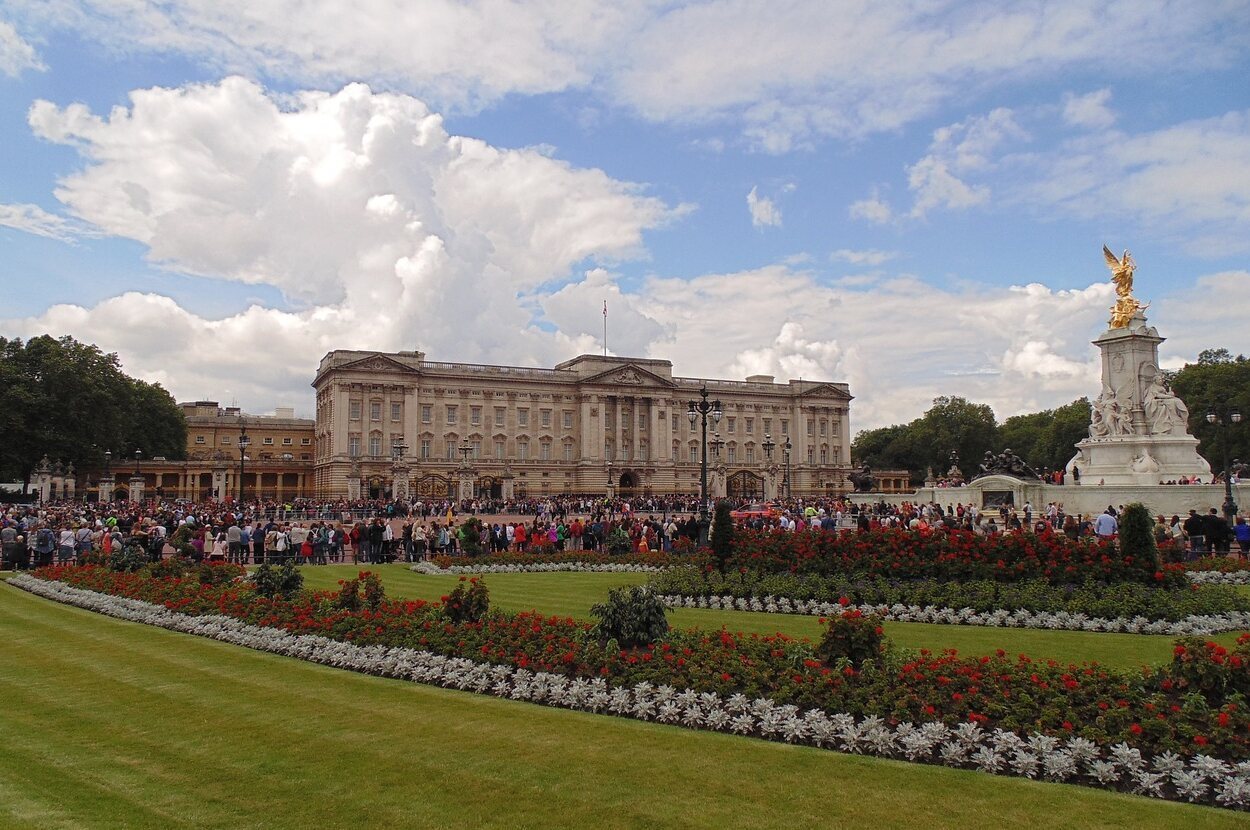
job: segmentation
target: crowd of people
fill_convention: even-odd
[[[97,504],[63,502],[40,505],[0,505],[0,545],[5,569],[81,561],[125,547],[140,550],[154,560],[178,551],[195,560],[256,564],[289,560],[308,564],[408,562],[460,553],[595,550],[646,552],[671,551],[691,546],[701,535],[697,499],[684,496],[658,496],[633,499],[586,496],[559,496],[504,500],[352,500],[273,502],[191,502],[159,500]],[[895,527],[931,532],[959,529],[980,534],[1023,532],[1060,533],[1070,537],[1117,538],[1120,509],[1110,506],[1099,515],[1068,514],[1060,503],[982,508],[972,504],[856,504],[837,498],[798,498],[739,514],[738,523],[765,532],[794,532],[812,529],[835,532]],[[1157,517],[1155,540],[1191,557],[1212,553],[1250,555],[1250,523],[1241,515],[1232,524],[1213,507],[1208,513]],[[748,500],[738,499],[729,506],[743,508]]]

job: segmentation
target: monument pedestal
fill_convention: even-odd
[[[1198,440],[1188,433],[1188,411],[1183,402],[1167,389],[1158,362],[1158,346],[1164,341],[1139,308],[1122,328],[1110,328],[1092,343],[1100,349],[1102,366],[1102,391],[1092,405],[1090,435],[1076,445],[1078,452],[1066,466],[1070,481],[1073,467],[1079,468],[1082,485],[1149,485],[1195,477],[1210,483],[1211,467],[1197,452]]]

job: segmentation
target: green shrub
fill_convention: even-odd
[[[622,528],[618,527],[609,534],[605,543],[605,546],[608,553],[617,555],[626,554],[633,552],[633,544],[627,532]]]
[[[258,567],[252,575],[256,593],[260,595],[271,599],[280,597],[286,599],[291,599],[302,589],[304,578],[302,573],[295,565],[293,560],[288,560],[278,567],[274,567],[266,563]]]
[[[865,615],[856,609],[852,609],[827,619],[825,633],[815,649],[816,657],[827,665],[832,666],[845,659],[856,668],[861,668],[866,660],[876,660],[884,653],[886,641],[884,637],[881,618],[875,615]]]
[[[114,571],[121,572],[138,572],[148,564],[148,556],[145,550],[137,545],[130,544],[114,550],[109,557],[109,568]]]
[[[598,621],[590,633],[601,640],[616,640],[623,648],[646,646],[668,633],[669,626],[666,616],[668,610],[659,597],[643,586],[624,586],[610,590],[607,601],[591,606],[590,613]]]
[[[152,579],[162,579],[183,578],[191,568],[192,564],[188,559],[176,553],[172,556],[150,564],[146,567],[145,571]]]
[[[485,552],[481,542],[482,521],[477,517],[471,516],[465,520],[458,531],[460,548],[466,556],[473,557],[481,555]]]
[[[1121,555],[1130,559],[1144,572],[1147,578],[1153,577],[1160,567],[1159,551],[1154,536],[1154,523],[1148,509],[1142,503],[1132,503],[1126,506],[1120,521],[1118,533]]]
[[[489,592],[484,582],[478,578],[461,577],[458,586],[449,594],[441,598],[445,615],[454,623],[479,622],[484,618],[489,610]]]

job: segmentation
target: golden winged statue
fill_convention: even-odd
[[[1104,243],[1103,251],[1106,262],[1112,273],[1112,281],[1116,287],[1117,301],[1111,309],[1112,314],[1109,324],[1110,328],[1125,328],[1138,312],[1149,306],[1140,304],[1132,295],[1133,276],[1136,266],[1127,248],[1122,257],[1118,259]]]

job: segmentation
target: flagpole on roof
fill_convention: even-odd
[[[607,343],[607,323],[608,311],[606,299],[604,299],[603,304],[603,354],[605,358],[608,354]]]

